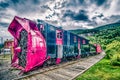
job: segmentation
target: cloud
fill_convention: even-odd
[[[83,10],[80,10],[78,14],[74,14],[76,15],[72,18],[75,20],[88,21],[88,15],[86,14],[87,12]]]
[[[1,2],[0,4],[0,8],[5,8],[9,7],[9,4],[5,2]]]
[[[1,24],[0,27],[0,34],[3,34],[1,35],[0,35],[0,39],[2,36],[3,40],[4,42],[5,40],[13,38],[9,32],[8,32],[6,27],[1,27]]]
[[[73,20],[80,21],[88,21],[88,15],[86,14],[87,12],[83,10],[81,10],[77,13],[74,12],[70,10],[66,10],[66,11],[63,16],[63,19],[65,17],[69,17]]]
[[[102,19],[108,23],[106,24],[117,22],[120,20],[120,15],[111,15],[110,17],[104,18]]]
[[[97,27],[101,25],[105,25],[106,24],[115,22],[120,20],[120,10],[119,3],[120,5],[120,0],[0,0],[0,30],[5,30],[6,33],[7,29],[7,28],[14,17],[15,16],[24,17],[22,18],[27,18],[34,21],[38,19],[40,19],[45,20],[45,21],[50,23],[56,26],[62,26],[64,30],[65,28],[66,30],[73,29],[77,29],[90,28]],[[1,35],[1,31],[0,33]],[[3,29],[4,28],[6,29]]]
[[[74,12],[70,10],[66,10],[64,14],[63,13],[63,18],[66,17],[73,17],[75,13]]]
[[[96,3],[97,6],[100,6],[106,3],[108,1],[106,0],[91,0],[91,1]]]
[[[3,23],[1,23],[0,21],[0,26],[8,27],[8,24],[6,23],[1,22]]]

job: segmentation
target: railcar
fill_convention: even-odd
[[[91,50],[89,43],[89,40],[74,34],[68,31],[61,29],[63,28],[56,27],[46,22],[41,20],[37,20],[37,22],[35,22],[25,18],[22,18],[15,16],[8,28],[8,30],[12,35],[14,38],[14,55],[12,61],[12,66],[22,70],[23,72],[27,72],[31,70],[35,67],[40,66],[54,64],[58,64],[63,61],[77,58],[84,57],[90,54],[90,50]],[[96,45],[93,45],[95,50],[94,49],[95,53],[100,53],[101,51],[101,47]]]

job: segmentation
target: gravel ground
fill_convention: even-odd
[[[11,70],[9,69],[11,68],[10,65],[11,61],[10,56],[9,54],[6,54],[4,58],[4,55],[0,55],[0,80],[11,80],[16,77],[17,77],[16,72],[14,72]]]
[[[54,70],[54,68],[52,71],[48,71],[48,73],[46,70],[46,73],[35,75],[30,77],[26,77],[29,79],[27,80],[61,80],[59,79],[63,80],[67,80],[73,77],[73,80],[75,76],[79,75],[89,68],[91,66],[97,62],[102,58],[104,57],[104,54],[99,54],[101,55],[92,56],[87,58],[83,58],[78,61],[76,61],[77,63],[69,65],[70,66],[65,66]],[[1,57],[1,54],[0,57],[0,80],[7,80],[18,79],[16,78],[21,77],[23,76],[17,74],[21,71],[20,70],[16,70],[16,69],[10,67],[11,63],[11,59],[9,54],[9,56],[6,56],[6,58]],[[43,70],[44,71],[43,69],[39,69],[37,70],[36,69],[35,73],[37,71],[39,71],[38,72]],[[65,64],[70,63],[68,62],[66,63],[61,64],[63,63],[59,64],[61,65],[67,65]],[[31,74],[34,73],[34,70],[32,73],[31,71]],[[71,64],[73,62],[71,61],[70,61]],[[48,69],[51,67],[47,68]],[[25,77],[24,79],[26,79]]]

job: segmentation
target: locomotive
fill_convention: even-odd
[[[97,44],[90,46],[89,41],[83,37],[76,35],[59,27],[56,27],[46,22],[41,20],[37,20],[37,22],[35,22],[25,18],[21,18],[17,16],[15,16],[8,28],[8,30],[12,35],[14,38],[14,46],[13,48],[14,52],[11,64],[14,67],[19,69],[24,72],[27,72],[38,66],[48,65],[53,64],[58,64],[64,61],[78,58],[87,56],[88,55],[91,53],[99,53],[102,51],[100,46],[101,45]]]

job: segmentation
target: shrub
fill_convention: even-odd
[[[106,46],[106,51],[105,49],[106,53],[106,58],[108,59],[112,59],[114,55],[119,54],[120,48],[120,42],[116,40],[113,40],[115,41],[111,41],[113,42],[111,43]]]
[[[111,59],[113,55],[114,54],[110,51],[112,50],[108,50],[107,52],[106,50],[106,54],[105,58],[107,59]]]
[[[113,56],[111,60],[111,65],[116,66],[120,66],[120,54],[117,54],[113,55]]]

